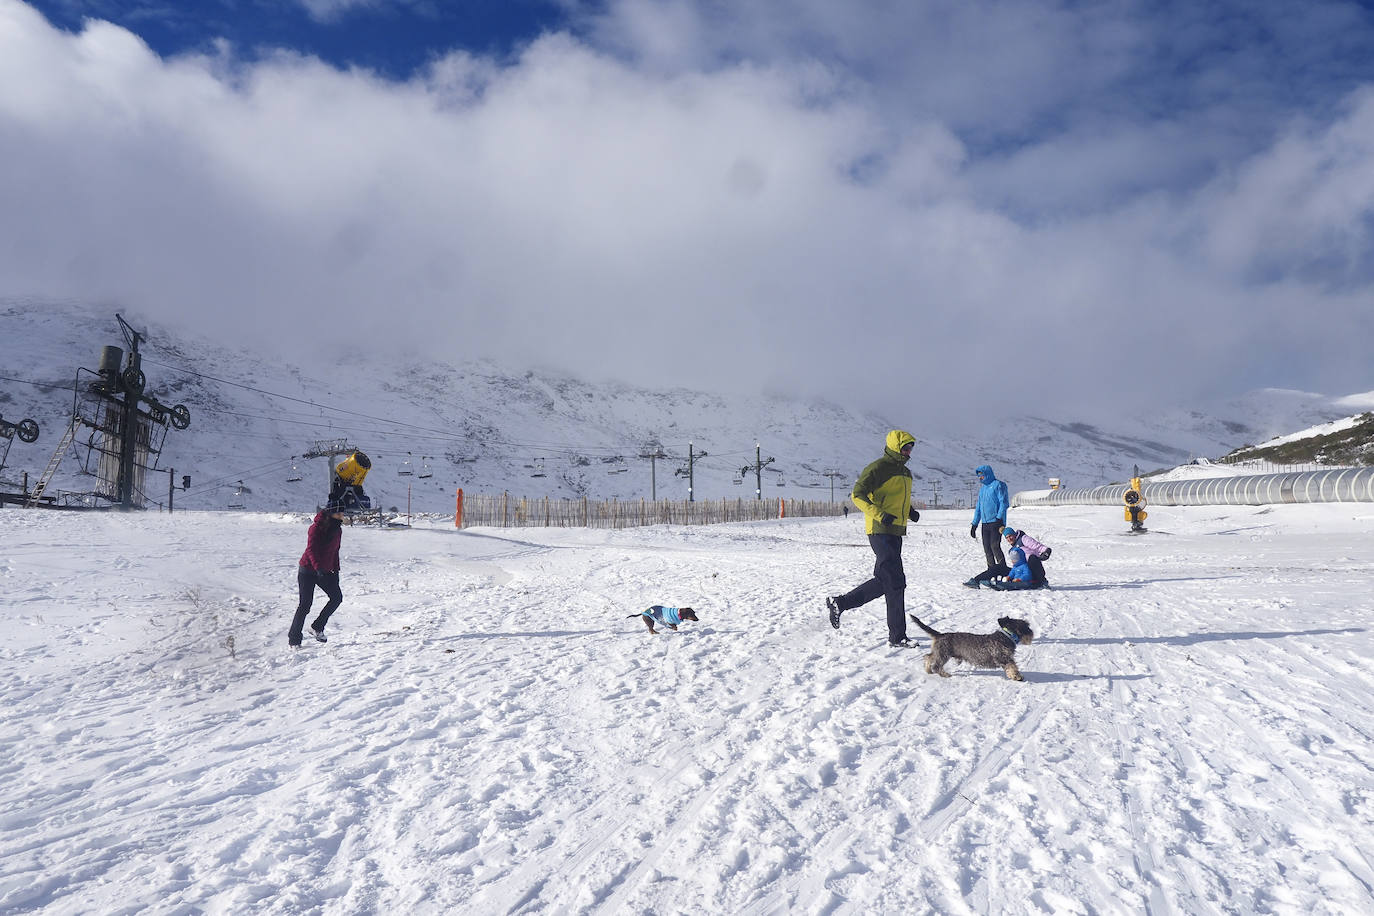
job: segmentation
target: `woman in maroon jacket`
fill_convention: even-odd
[[[317,513],[309,529],[306,549],[299,562],[298,581],[300,600],[288,636],[289,646],[298,648],[302,643],[304,621],[311,607],[315,588],[319,587],[329,599],[312,624],[311,631],[317,641],[326,642],[323,631],[329,618],[343,601],[339,583],[339,551],[341,540],[343,514],[331,505]]]

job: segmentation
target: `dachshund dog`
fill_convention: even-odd
[[[690,620],[695,622],[699,620],[691,606],[679,608],[655,605],[639,613],[628,615],[629,618],[642,617],[650,633],[656,635],[655,623],[665,625],[672,630],[677,630],[679,623]]]
[[[999,630],[991,634],[953,633],[940,633],[927,626],[914,615],[908,615],[920,628],[933,638],[931,651],[925,658],[925,671],[945,677],[952,676],[942,668],[951,658],[977,667],[990,668],[1002,668],[1009,680],[1024,681],[1014,659],[1016,645],[1031,645],[1034,634],[1027,622],[1016,618],[1006,617],[998,618]]]

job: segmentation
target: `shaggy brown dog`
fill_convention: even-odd
[[[1009,679],[1024,681],[1014,659],[1016,645],[1031,645],[1034,634],[1027,622],[1016,618],[1006,617],[998,618],[999,630],[991,634],[953,633],[940,633],[927,626],[914,615],[908,616],[933,639],[932,650],[925,658],[925,671],[945,677],[952,676],[942,668],[949,660],[954,659],[977,667],[990,668],[1002,668]]]

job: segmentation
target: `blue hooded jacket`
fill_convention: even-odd
[[[989,523],[1000,521],[1005,522],[1009,505],[1008,491],[1005,483],[995,477],[992,468],[988,465],[982,465],[975,470],[982,484],[977,500],[972,524]]]
[[[1031,582],[1034,578],[1027,563],[1024,552],[1018,548],[1013,548],[1008,554],[1008,560],[1013,564],[1007,575],[1008,580],[1015,581]]]

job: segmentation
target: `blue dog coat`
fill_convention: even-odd
[[[682,622],[678,608],[655,605],[642,612],[641,616],[649,617],[658,623],[670,626],[676,626]]]

